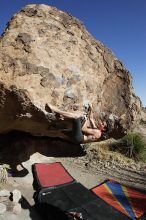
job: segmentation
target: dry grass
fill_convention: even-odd
[[[142,162],[137,162],[131,158],[129,158],[119,152],[115,151],[111,151],[111,146],[112,144],[115,145],[119,143],[117,141],[113,139],[109,139],[109,140],[98,143],[95,143],[89,144],[86,146],[88,151],[92,152],[98,161],[102,161],[109,162],[114,164],[118,164],[120,166],[132,167],[134,166],[139,167]]]
[[[7,166],[8,165],[0,165],[0,190],[2,188],[5,183],[6,183],[8,179]]]

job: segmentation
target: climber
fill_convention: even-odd
[[[62,131],[65,135],[67,139],[75,143],[79,143],[79,144],[91,142],[95,142],[99,140],[106,129],[106,123],[104,122],[99,123],[98,127],[96,126],[94,121],[93,114],[91,106],[88,107],[88,111],[87,116],[82,114],[78,115],[80,114],[71,113],[59,110],[58,108],[49,104],[48,106],[47,104],[47,108],[56,114],[59,114],[61,120],[64,120],[65,118],[72,119],[72,128],[70,129],[63,129]]]

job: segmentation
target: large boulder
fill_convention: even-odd
[[[135,96],[133,92],[131,75],[129,73],[111,51],[98,41],[91,36],[80,21],[70,15],[55,8],[44,5],[29,5],[24,8],[12,18],[7,27],[0,40],[0,133],[5,133],[12,130],[19,130],[29,132],[36,135],[59,136],[62,128],[70,123],[68,120],[63,121],[48,112],[46,105],[50,103],[62,110],[73,112],[84,111],[88,104],[92,104],[95,118],[96,120],[102,115],[117,115],[119,126],[116,127],[114,135],[120,134],[129,129],[133,122],[138,119],[141,111],[141,101]]]

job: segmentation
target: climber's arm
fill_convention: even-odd
[[[88,116],[90,124],[90,127],[94,129],[98,128],[97,127],[94,120],[93,113],[91,105],[89,105],[88,110]]]
[[[87,135],[92,135],[93,133],[93,129],[91,127],[90,121],[91,120],[87,119],[82,127],[82,132]]]
[[[94,129],[97,129],[97,126],[95,124],[94,119],[90,118],[89,117],[91,127]]]

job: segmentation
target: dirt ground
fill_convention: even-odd
[[[34,192],[32,184],[33,180],[31,169],[33,163],[48,163],[57,161],[62,163],[71,175],[79,182],[80,182],[89,189],[97,185],[106,179],[111,178],[120,182],[126,185],[131,186],[137,189],[146,190],[146,164],[140,163],[135,162],[130,159],[124,157],[117,153],[109,152],[107,148],[106,143],[95,144],[86,146],[78,146],[58,140],[52,140],[44,138],[38,138],[37,140],[31,137],[22,137],[14,139],[10,137],[9,145],[4,139],[0,139],[0,144],[4,146],[3,150],[1,150],[1,162],[9,165],[12,170],[13,175],[13,168],[16,166],[19,171],[16,175],[8,178],[7,184],[2,186],[3,189],[7,189],[11,191],[15,189],[19,189],[21,191],[23,198],[21,202],[22,208],[21,214],[17,215],[7,212],[2,216],[1,214],[0,219],[11,220],[15,220],[19,219],[24,220],[41,220],[41,218],[34,208],[34,204],[33,195]],[[19,165],[21,164],[24,166],[25,170],[19,170],[23,168]]]

